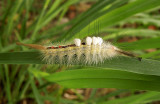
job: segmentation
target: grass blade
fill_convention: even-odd
[[[147,59],[142,59],[142,61],[141,62],[134,58],[132,58],[121,56],[123,57],[116,57],[110,60],[105,60],[103,64],[99,64],[95,66],[94,65],[91,67],[95,68],[98,67],[103,69],[107,68],[111,68],[115,70],[120,70],[125,71],[138,73],[150,75],[156,75],[160,76],[160,69],[159,71],[160,66],[160,62],[158,61]],[[41,61],[40,53],[38,52],[13,52],[11,53],[0,53],[0,64],[32,64],[43,64],[45,63]]]

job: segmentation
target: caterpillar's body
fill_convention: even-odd
[[[36,49],[41,50],[43,58],[44,61],[49,64],[68,64],[68,65],[76,63],[79,64],[93,64],[102,63],[105,59],[114,57],[121,54],[133,57],[137,57],[138,56],[136,56],[132,54],[121,50],[114,46],[108,42],[103,42],[103,39],[99,37],[87,37],[85,42],[81,42],[81,40],[80,39],[76,39],[74,40],[74,44],[67,45],[51,46],[44,46],[32,44],[30,44],[16,43],[19,45],[23,45],[32,48]],[[138,57],[138,59],[140,60],[142,59]]]

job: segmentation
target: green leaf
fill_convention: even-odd
[[[115,57],[114,58],[105,60],[104,63],[96,65],[92,65],[93,68],[100,68],[104,69],[107,68],[111,68],[115,70],[120,70],[125,71],[138,73],[150,75],[156,75],[160,76],[160,61],[153,60],[147,59],[142,59],[142,61],[138,61],[137,59],[123,56]],[[39,52],[13,52],[9,53],[0,53],[0,64],[44,64],[44,62],[42,62],[41,55]]]
[[[30,72],[29,78],[30,76],[32,91],[33,89],[33,93],[38,104],[43,104],[42,100],[40,98],[41,95],[40,95],[38,90],[33,79],[34,78],[31,74]]]
[[[101,22],[100,23],[100,29],[103,29],[101,28],[112,26],[117,23],[135,14],[151,9],[159,6],[160,5],[160,1],[156,0],[137,0],[127,4],[120,7],[118,6],[120,5],[116,5],[117,8],[116,9],[114,8],[108,11],[105,11],[102,16],[98,18],[99,17],[95,18],[90,17],[86,18],[93,19],[89,21],[93,21],[91,23],[84,21],[79,22],[75,27],[74,25],[71,32],[76,33],[80,31],[81,37],[81,38],[92,34],[88,34],[88,29],[90,29],[90,33],[92,33],[93,34],[95,30],[95,23],[98,21],[103,21]],[[76,35],[79,36],[79,34],[75,34],[74,36],[72,35],[67,34],[66,36],[65,34],[65,38],[67,39],[71,39],[76,37]],[[78,31],[77,32],[77,27],[80,30]],[[113,5],[109,8],[113,8],[111,7],[115,5]],[[103,11],[101,10],[103,9],[99,10],[99,11]],[[108,6],[107,4],[106,7]],[[85,25],[88,24],[87,26]],[[98,13],[98,10],[97,11]]]
[[[146,58],[152,57],[157,55],[160,54],[160,50],[159,50],[145,54],[141,55],[141,57]]]
[[[48,76],[43,77],[50,82],[55,82],[66,87],[73,88],[113,88],[130,89],[134,89],[147,90],[160,91],[159,84],[160,86],[160,80],[159,82],[160,77],[158,76],[147,75],[139,74],[128,72],[115,70],[109,69],[93,69],[84,68],[85,70],[82,69],[78,70],[72,70],[61,72],[55,73]]]
[[[147,92],[142,94],[136,95],[131,95],[131,96],[118,99],[111,100],[109,101],[102,102],[99,104],[146,104],[150,102],[160,100],[160,93],[158,92]]]
[[[119,37],[130,36],[146,37],[156,37],[160,36],[160,32],[158,31],[151,30],[147,29],[106,29],[102,31],[105,32],[111,32],[109,31],[114,32],[109,34],[109,35],[103,37],[103,39],[107,40],[110,39],[114,39]]]
[[[94,66],[84,67],[85,70],[79,69],[81,70],[71,70],[63,72],[61,72],[49,75],[45,73],[43,74],[44,73],[31,72],[34,74],[36,73],[36,76],[39,76],[44,78],[51,82],[55,82],[66,87],[77,88],[115,88],[130,89],[151,90],[156,91],[160,91],[160,80],[159,82],[160,76],[160,72],[159,68],[160,66],[160,62],[158,61],[144,59],[143,58],[141,62],[136,59],[127,57],[117,57],[119,58],[115,58],[108,60],[104,60],[106,61],[102,64]],[[16,52],[14,53],[1,53],[0,56],[0,63],[14,63],[18,64],[22,63],[29,64],[42,64],[40,57],[38,52]]]
[[[160,48],[160,37],[156,38],[146,39],[143,39],[138,41],[127,43],[129,42],[117,44],[123,49],[126,50],[140,50],[145,49],[156,48]]]
[[[42,63],[40,57],[40,53],[38,52],[11,52],[9,53],[0,53],[0,63],[3,64],[38,64]]]
[[[160,25],[160,20],[150,17],[146,17],[148,18],[131,18],[126,20],[125,23],[127,22],[130,23],[142,23],[146,25],[148,25],[152,24],[159,27]],[[124,23],[123,22],[123,24],[124,24]]]

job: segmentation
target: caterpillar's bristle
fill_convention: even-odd
[[[136,58],[140,61],[142,60],[142,57],[139,57],[131,53],[125,51],[119,50],[115,50],[118,52],[124,55],[131,57],[135,57]]]
[[[31,44],[26,44],[18,42],[16,42],[17,45],[21,45],[24,46],[35,49],[40,50],[45,50],[46,48],[45,47],[41,45]]]
[[[132,57],[137,57],[137,56],[132,54],[128,52],[123,51],[114,46],[108,42],[103,42],[103,39],[99,37],[87,37],[85,42],[81,42],[81,40],[79,39],[75,39],[73,44],[64,45],[60,45],[56,46],[55,45],[49,46],[44,46],[32,44],[26,44],[17,42],[17,45],[21,45],[36,49],[41,50],[42,54],[43,60],[44,61],[48,64],[65,64],[69,65],[76,64],[96,64],[104,62],[105,59],[114,57],[121,54]],[[141,61],[141,59],[139,56],[138,59],[139,60]]]
[[[103,42],[103,39],[99,37],[95,37],[91,38],[92,37],[88,37],[87,36],[85,44],[83,41],[82,44],[80,39],[76,39],[74,40],[74,44],[63,46],[51,46],[47,47],[47,49],[43,51],[43,60],[48,63],[51,64],[59,62],[57,63],[61,64],[71,64],[75,63],[90,64],[95,64],[102,63],[106,58],[110,58],[115,56],[118,55],[116,51],[114,50],[113,45],[107,42]]]

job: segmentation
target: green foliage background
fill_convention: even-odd
[[[1,87],[0,98],[5,99],[8,104],[16,103],[26,98],[31,98],[35,99],[35,103],[43,104],[46,99],[54,103],[74,104],[79,103],[85,104],[89,103],[93,104],[97,103],[112,104],[129,104],[144,103],[160,100],[160,63],[159,59],[160,49],[160,33],[158,29],[150,30],[146,27],[153,25],[159,28],[160,24],[160,17],[158,12],[160,5],[160,0],[89,0],[54,0],[56,1],[48,0],[39,1],[37,0],[14,0],[16,1],[8,0],[2,0],[0,3],[0,46],[0,83]],[[125,50],[133,51],[135,53],[143,57],[142,63],[136,60],[128,57],[122,57],[114,58],[111,60],[106,60],[104,64],[92,66],[81,66],[75,65],[67,67],[65,66],[52,65],[44,66],[39,57],[39,53],[28,49],[24,47],[18,47],[15,43],[18,41],[25,43],[32,43],[41,44],[48,39],[54,42],[66,40],[71,41],[77,37],[82,39],[90,35],[95,35],[95,23],[100,20],[100,26],[98,27],[101,33],[99,35],[106,40],[111,40],[116,43],[116,45]],[[92,2],[94,3],[90,9],[82,13],[75,18],[63,24],[59,23],[64,17],[70,5],[77,5],[81,2]],[[62,97],[63,91],[69,88],[94,88],[91,93],[91,99],[86,100],[81,96],[79,97],[80,101],[70,100],[65,99]],[[107,88],[130,89],[128,90],[117,90],[109,95],[102,97],[94,98],[97,88]],[[126,92],[132,92],[132,90],[150,90],[137,96],[133,94],[131,96],[124,98],[112,100],[105,100],[111,97]],[[142,39],[130,43],[126,42],[122,43],[117,43],[116,40],[128,36],[134,37],[137,36]],[[51,93],[46,90],[46,86],[58,83],[61,87],[54,92]],[[138,28],[123,28],[123,24],[132,24],[134,23],[139,24]],[[145,53],[145,49],[155,49],[155,52]],[[33,79],[35,79],[40,83],[38,88]],[[35,4],[40,4],[40,8],[36,8]],[[31,23],[28,27],[27,23],[31,19]],[[45,96],[41,96],[40,92],[44,92]],[[55,72],[60,68],[61,72]],[[57,22],[50,24],[53,20]],[[71,26],[70,30],[65,28]],[[19,30],[18,25],[22,25]],[[87,31],[89,27],[91,31]],[[39,70],[41,69],[45,69],[45,71]]]

